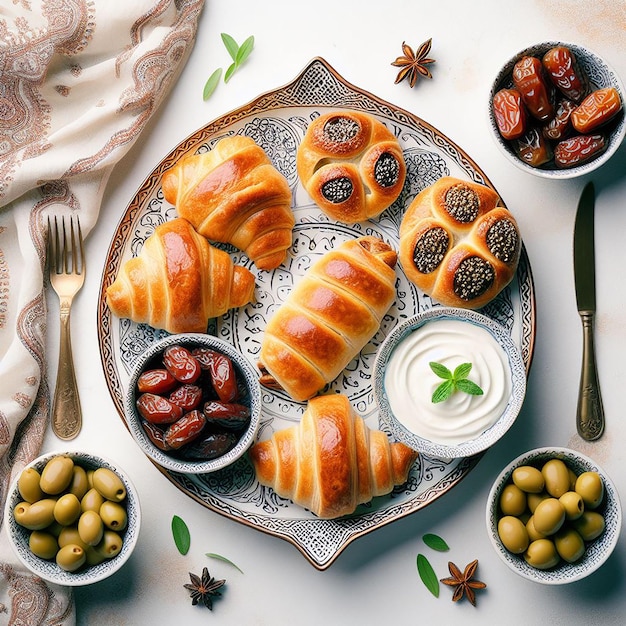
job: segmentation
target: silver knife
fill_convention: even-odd
[[[594,342],[594,318],[596,310],[594,234],[594,215],[595,193],[593,183],[589,182],[583,190],[578,206],[574,231],[574,271],[577,308],[582,321],[583,333],[583,347],[582,364],[576,422],[578,434],[587,441],[597,440],[603,434],[605,425],[604,412],[598,378]]]

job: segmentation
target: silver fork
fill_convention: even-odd
[[[73,298],[83,285],[85,277],[85,256],[82,235],[78,216],[69,218],[69,241],[65,218],[61,216],[61,227],[55,215],[53,223],[48,217],[48,253],[50,282],[60,300],[60,346],[58,370],[52,410],[52,427],[54,432],[60,439],[69,440],[77,436],[82,426],[82,414],[76,379],[72,352],[70,330],[70,315]]]

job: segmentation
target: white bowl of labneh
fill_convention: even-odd
[[[395,327],[380,346],[376,357],[374,387],[381,424],[387,427],[395,438],[425,455],[443,458],[457,458],[471,456],[483,452],[499,440],[514,423],[522,406],[526,389],[526,370],[521,353],[505,327],[483,314],[473,310],[448,307],[437,307],[407,319]]]

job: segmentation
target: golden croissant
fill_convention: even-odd
[[[255,284],[254,276],[247,268],[234,265],[230,256],[225,252],[213,246],[184,219],[177,218],[158,226],[145,242],[139,255],[124,262],[114,282],[107,288],[106,295],[108,305],[113,314],[174,333],[206,331],[208,320],[226,313],[230,308],[241,307],[253,299]]]
[[[346,242],[325,254],[310,267],[287,298],[270,319],[266,327],[259,356],[259,366],[263,373],[260,380],[265,386],[281,388],[297,401],[307,400],[336,378],[378,331],[383,317],[395,299],[395,268],[397,253],[386,243],[376,236],[366,236]]]
[[[282,263],[292,242],[292,232],[295,220],[291,207],[292,197],[287,180],[273,165],[266,153],[250,138],[242,135],[222,138],[210,152],[186,156],[163,174],[162,187],[165,199],[176,207],[178,215],[189,220],[199,233],[211,240],[231,244],[246,253],[259,269],[268,270],[274,269]]]
[[[298,425],[275,432],[270,439],[254,444],[249,453],[258,481],[263,485],[273,488],[278,495],[308,509],[320,518],[331,519],[353,513],[358,505],[368,502],[374,497],[388,494],[397,486],[406,482],[410,469],[419,454],[401,442],[390,442],[385,432],[368,428],[361,416],[356,413],[345,395],[333,394],[312,398]]]

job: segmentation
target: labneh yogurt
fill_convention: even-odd
[[[512,377],[507,354],[488,330],[478,325],[457,320],[444,318],[429,321],[406,335],[394,349],[389,357],[384,374],[384,386],[391,411],[407,430],[422,438],[438,444],[453,446],[475,439],[494,424],[504,412],[511,395]],[[436,362],[446,366],[452,373],[461,363],[471,363],[472,367],[468,377],[483,390],[483,395],[471,395],[457,390],[443,402],[432,403],[433,392],[443,381],[430,368],[429,362]]]

